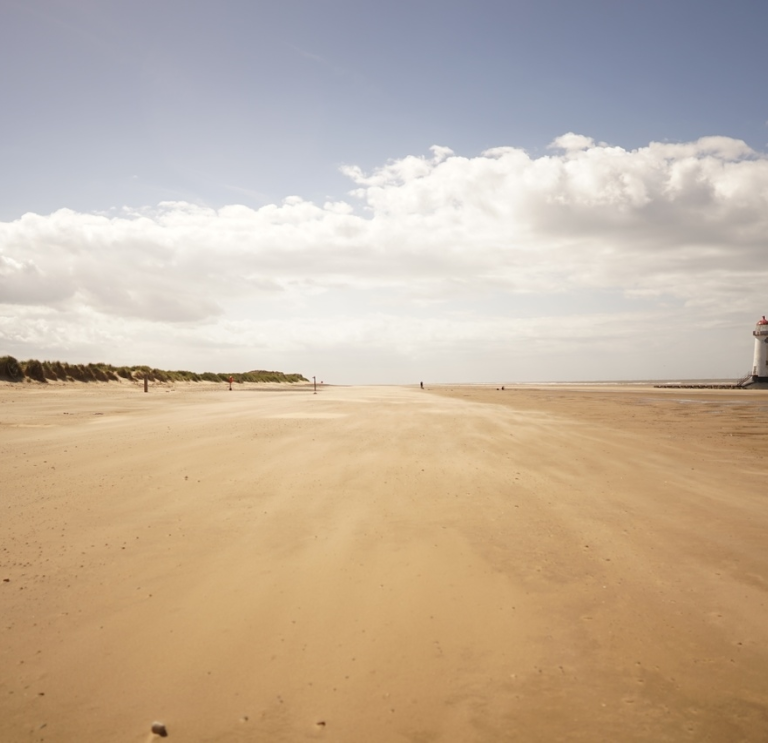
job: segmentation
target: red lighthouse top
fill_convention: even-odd
[[[757,325],[768,325],[768,321],[765,316],[761,316],[763,317],[759,320],[758,319]]]

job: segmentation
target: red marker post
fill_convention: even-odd
[[[233,376],[231,374],[228,379],[229,383],[229,391],[232,391]]]

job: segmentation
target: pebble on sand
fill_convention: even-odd
[[[153,722],[151,728],[151,732],[161,737],[167,737],[168,735],[167,728],[163,723],[159,722]]]

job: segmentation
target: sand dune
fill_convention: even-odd
[[[768,737],[768,506],[765,487],[768,393],[646,389],[338,388],[275,390],[138,389],[105,385],[49,388],[7,385],[0,389],[0,741],[148,741],[153,720],[165,722],[171,741],[253,741],[765,741]]]

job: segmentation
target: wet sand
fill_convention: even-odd
[[[154,388],[148,393],[120,385],[1,386],[0,398],[0,741],[150,741],[152,721],[165,722],[171,741],[326,741],[765,741],[768,737],[768,495],[765,488],[768,393],[755,391],[654,390],[650,388],[352,388],[290,389]]]

